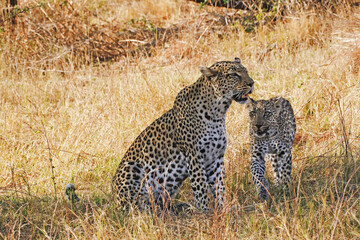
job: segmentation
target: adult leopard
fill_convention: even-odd
[[[263,201],[267,200],[268,196],[269,183],[265,178],[265,155],[271,163],[273,169],[275,180],[275,185],[278,186],[289,183],[291,179],[292,159],[292,154],[291,152],[294,141],[296,129],[296,122],[293,110],[289,101],[281,97],[276,97],[269,100],[264,100],[254,101],[251,97],[248,102],[247,107],[249,114],[250,126],[251,164],[251,169],[253,180],[259,195],[259,198]]]
[[[135,140],[125,154],[118,167],[112,182],[113,189],[120,204],[124,205],[133,204],[141,209],[149,207],[152,202],[162,206],[175,195],[185,179],[189,177],[194,196],[195,206],[204,211],[209,210],[207,192],[209,187],[220,207],[223,203],[224,181],[225,172],[223,159],[227,143],[225,124],[225,115],[233,100],[241,104],[246,103],[248,94],[252,93],[254,81],[249,77],[247,69],[242,65],[238,57],[233,61],[225,61],[217,62],[210,67],[201,67],[201,76],[196,82],[180,91],[175,100],[173,107],[147,127]]]

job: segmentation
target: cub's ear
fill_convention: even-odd
[[[242,63],[241,62],[240,58],[236,57],[235,56],[234,62],[238,63]]]
[[[252,109],[256,101],[249,97],[248,96],[248,101],[246,105],[247,107],[247,109]]]
[[[272,99],[274,103],[275,108],[277,113],[279,113],[283,107],[285,107],[287,100],[281,97],[277,97]]]
[[[210,79],[213,77],[215,77],[217,74],[217,72],[209,68],[205,67],[200,67],[200,70],[204,76]]]

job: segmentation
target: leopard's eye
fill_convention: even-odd
[[[241,81],[241,76],[240,76],[236,73],[231,73],[226,75],[228,76],[228,77],[240,79]]]

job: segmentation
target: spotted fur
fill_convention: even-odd
[[[251,170],[253,178],[253,181],[257,189],[260,199],[264,201],[268,198],[269,183],[265,178],[265,155],[271,163],[273,169],[275,180],[275,185],[279,186],[283,184],[287,184],[291,180],[292,158],[291,152],[294,140],[296,129],[296,123],[293,110],[288,100],[281,97],[277,97],[269,100],[263,100],[255,101],[251,99],[248,103],[247,106],[249,112],[250,126],[251,162]]]
[[[247,102],[247,95],[253,91],[253,81],[249,76],[247,70],[236,57],[234,61],[226,61],[218,62],[209,67],[201,67],[201,76],[196,82],[180,91],[175,100],[173,107],[149,126],[137,137],[128,150],[119,165],[113,180],[113,188],[116,193],[118,201],[123,205],[133,204],[141,208],[146,208],[153,202],[159,205],[163,206],[175,195],[185,179],[189,177],[194,196],[195,206],[204,211],[208,210],[208,189],[210,189],[219,205],[223,205],[224,180],[225,172],[223,159],[227,143],[225,124],[225,115],[233,100],[242,103]]]

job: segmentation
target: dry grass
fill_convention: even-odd
[[[353,7],[352,13],[322,14],[307,12],[285,17],[275,24],[249,23],[240,17],[246,12],[229,10],[230,25],[225,26],[222,18],[208,12],[215,12],[223,17],[226,10],[205,6],[201,11],[196,3],[184,1],[107,1],[93,0],[68,3],[64,8],[55,0],[20,16],[15,27],[3,22],[0,36],[0,239],[37,238],[162,239],[356,239],[360,238],[359,169],[360,100],[359,74],[360,54],[360,10]],[[111,178],[121,158],[135,137],[150,123],[171,107],[177,92],[200,77],[199,65],[210,65],[216,61],[232,59],[236,56],[240,57],[256,83],[253,97],[257,99],[280,95],[289,99],[295,110],[298,128],[293,154],[294,158],[293,182],[288,195],[271,188],[272,200],[268,205],[260,205],[250,178],[249,163],[248,122],[244,106],[233,104],[227,116],[228,144],[226,156],[228,206],[224,213],[166,216],[119,212],[113,203],[110,187]],[[119,28],[128,33],[135,31],[131,38],[150,43],[157,34],[152,32],[156,27],[173,30],[161,44],[150,45],[150,49],[138,48],[138,54],[125,54],[104,62],[89,51],[113,52],[114,44],[121,40],[118,34]],[[74,182],[83,201],[74,206],[65,201],[62,188],[69,182]],[[187,181],[180,191],[180,199],[186,201],[193,200]],[[78,31],[63,39],[60,35],[67,30]],[[230,211],[230,205],[237,205],[237,211]],[[125,49],[138,46],[126,44]],[[253,29],[247,34],[248,25]]]

